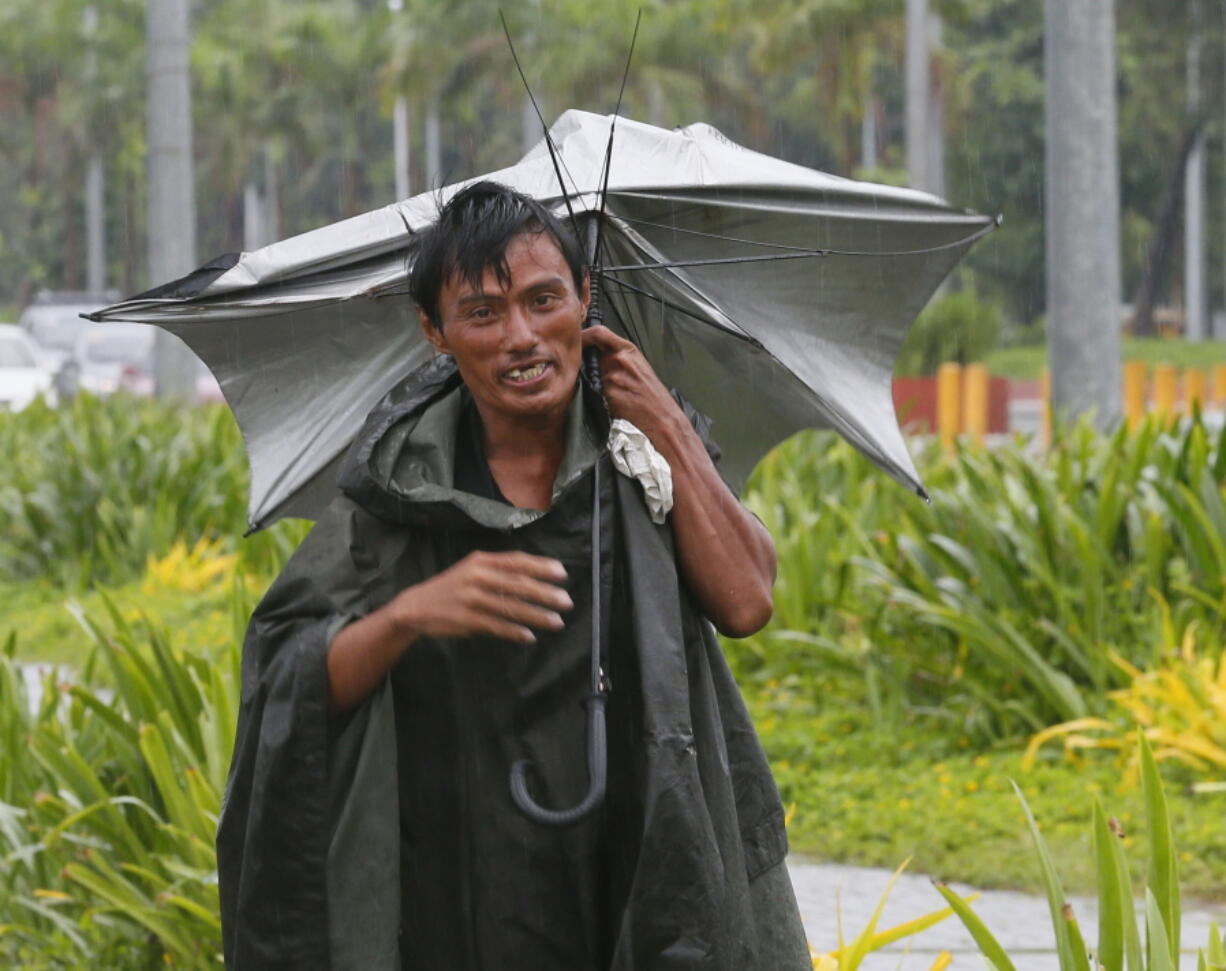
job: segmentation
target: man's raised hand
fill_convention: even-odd
[[[688,424],[679,406],[636,345],[601,325],[592,325],[581,332],[583,347],[595,347],[600,353],[600,366],[603,383],[603,392],[613,417],[630,421],[655,442],[655,432],[666,425]]]
[[[566,580],[565,568],[556,560],[520,552],[475,552],[465,557],[450,568],[425,581],[405,589],[390,603],[397,626],[412,637],[460,637],[483,635],[521,643],[533,643],[536,639],[533,629],[558,630],[564,625],[560,611],[570,610],[574,603],[560,584]]]

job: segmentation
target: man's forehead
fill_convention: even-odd
[[[558,276],[566,283],[571,280],[571,269],[557,243],[548,232],[526,232],[512,237],[498,260],[492,261],[483,267],[480,280],[475,281],[468,278],[457,260],[444,280],[441,295],[459,299],[476,294],[502,292],[513,286],[533,285]]]

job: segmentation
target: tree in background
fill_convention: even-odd
[[[495,0],[407,0],[394,16],[383,0],[193,0],[193,94],[201,256],[243,247],[244,240],[282,237],[393,201],[392,106],[401,93],[412,117],[412,183],[416,191],[508,164],[522,152],[524,94],[502,36]],[[647,3],[623,106],[626,115],[671,126],[706,120],[743,144],[843,175],[903,182],[903,0],[782,0],[764,9],[745,0],[653,0]],[[84,281],[82,212],[87,147],[100,149],[105,163],[109,278],[128,293],[145,287],[144,0],[6,0],[0,7],[0,201],[0,304],[18,308],[40,287],[69,287]],[[1024,0],[928,0],[946,27],[931,69],[944,90],[948,195],[954,203],[1005,215],[1005,226],[974,252],[967,264],[979,294],[999,300],[1008,321],[1028,323],[1044,313],[1042,8]],[[1134,295],[1148,272],[1155,305],[1178,296],[1180,208],[1164,223],[1166,187],[1174,181],[1189,117],[1184,99],[1184,67],[1190,27],[1184,5],[1152,0],[1118,0],[1117,34],[1124,294]],[[510,25],[548,122],[567,106],[610,112],[617,98],[634,11],[610,0],[527,0],[506,7]],[[1220,104],[1220,17],[1209,16],[1205,26],[1203,105]],[[98,82],[87,84],[81,14],[91,2],[98,6]],[[1210,225],[1210,265],[1220,266],[1223,233]],[[1221,185],[1220,158],[1212,155],[1208,185]],[[262,224],[253,238],[247,234],[245,211]]]

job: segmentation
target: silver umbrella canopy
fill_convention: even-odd
[[[996,222],[916,191],[839,178],[746,149],[703,123],[671,131],[617,117],[604,201],[603,245],[605,324],[638,343],[661,377],[710,417],[724,453],[724,472],[737,489],[766,451],[801,428],[834,428],[900,482],[923,492],[894,414],[890,385],[896,354],[915,317],[964,252]],[[212,370],[244,433],[251,469],[248,526],[257,530],[285,516],[315,517],[335,494],[335,466],[368,412],[387,392],[433,353],[420,334],[413,303],[404,295],[417,234],[464,181],[246,253],[222,256],[190,275],[95,313],[94,320],[154,323],[181,337]],[[571,109],[551,129],[571,206],[578,216],[598,212],[612,118]],[[562,191],[544,140],[515,165],[484,176],[534,196],[564,214]]]

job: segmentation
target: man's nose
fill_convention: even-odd
[[[538,338],[530,315],[525,308],[518,306],[512,306],[507,318],[507,326],[505,334],[505,340],[509,349],[517,351],[530,350],[536,345]]]

